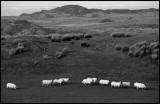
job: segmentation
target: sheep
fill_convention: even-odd
[[[81,44],[82,47],[89,47],[90,46],[86,41],[82,41]]]
[[[98,82],[102,85],[108,85],[109,84],[109,80],[104,80],[102,79]]]
[[[92,78],[94,84],[95,82],[96,84],[97,78]]]
[[[113,48],[116,50],[121,50],[122,48],[123,47],[119,44],[118,44]]]
[[[68,83],[70,79],[71,78],[61,78],[59,79],[63,79],[64,84],[65,83]]]
[[[46,86],[44,85],[48,86],[51,86],[52,82],[52,78],[51,80],[42,80],[42,86]]]
[[[112,81],[111,83],[111,87],[115,87],[119,88],[121,85],[121,81],[119,82]]]
[[[129,87],[131,83],[132,82],[122,82],[122,86],[125,87]]]
[[[65,81],[62,79],[54,79],[53,82],[53,84],[61,84],[59,85],[63,84],[61,83]]]
[[[136,86],[137,90],[140,89],[146,89],[146,86],[142,83],[135,82],[134,85],[135,88]]]
[[[6,88],[9,89],[7,88],[12,89],[17,89],[17,86],[13,83],[7,83]]]
[[[84,83],[86,85],[87,84],[91,85],[93,81],[93,79],[89,78],[82,80],[81,84],[82,82],[82,86]]]
[[[86,78],[88,79],[92,79],[92,83],[96,83],[97,79],[98,78]]]

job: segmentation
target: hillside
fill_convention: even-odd
[[[49,10],[41,10],[40,12],[36,12],[31,14],[28,14],[24,13],[19,16],[26,16],[37,17],[39,16],[43,18],[45,17],[47,18],[51,18],[59,16],[65,16],[66,13],[66,16],[81,16],[86,15],[92,13],[102,13],[106,14],[113,13],[124,13],[122,14],[131,13],[136,13],[149,12],[153,12],[157,11],[158,13],[159,9],[153,9],[155,8],[147,9],[132,10],[126,9],[110,9],[106,10],[96,9],[88,9],[84,7],[77,5],[64,5],[66,6],[59,7]]]
[[[149,9],[135,10],[122,9],[122,10],[117,9],[111,10],[89,9],[76,5],[65,5],[67,6],[58,7],[51,10],[44,10],[30,14],[23,14],[20,16],[7,16],[1,17],[1,103],[80,103],[147,103],[155,103],[159,102],[159,10],[153,8]],[[69,76],[70,80],[68,84],[45,86],[42,87],[42,80],[63,78],[61,77],[67,78]],[[111,88],[111,81],[131,82],[131,85],[127,88],[120,86],[120,88]],[[82,85],[80,81],[89,77],[98,78],[97,83],[90,85]],[[144,83],[147,87],[145,90],[137,90],[134,86],[135,81],[136,82]],[[6,88],[6,84],[10,82],[17,85],[17,90],[10,90]],[[108,85],[103,85],[99,84],[100,79],[110,80]]]

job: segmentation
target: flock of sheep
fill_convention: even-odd
[[[59,78],[61,79],[57,79],[51,80],[53,79],[47,80],[42,80],[41,84],[43,85],[41,86],[45,86],[58,85],[56,84],[62,85],[63,83],[65,84],[69,83],[70,79],[71,78]],[[101,85],[109,85],[109,82],[111,81],[107,80],[102,80],[104,79],[99,80],[99,83],[97,78],[85,78],[87,79],[83,79],[81,83],[83,84],[81,85],[89,85],[96,84],[97,82]],[[129,87],[131,86],[131,82],[120,82],[122,81],[118,82],[113,81],[110,83],[111,87],[119,88],[122,87]],[[146,85],[142,83],[136,82],[134,84],[135,89],[136,87],[138,91],[138,89],[146,89]],[[17,89],[17,86],[13,83],[7,83],[7,86],[5,86],[9,89]]]

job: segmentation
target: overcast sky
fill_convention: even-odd
[[[1,1],[1,16],[16,16],[21,14],[22,13],[31,13],[41,11],[42,9],[46,9],[47,10],[51,9],[65,5],[78,5],[83,6],[89,9],[91,8],[102,9],[104,10],[109,9],[143,9],[154,8],[158,8],[159,10],[159,1]]]

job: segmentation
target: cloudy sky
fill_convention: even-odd
[[[16,16],[21,14],[22,13],[30,13],[37,12],[43,9],[49,10],[50,9],[51,9],[65,5],[78,5],[83,6],[89,9],[91,8],[102,9],[106,10],[107,9],[143,9],[154,8],[158,8],[159,10],[159,1],[1,1],[1,16]]]

